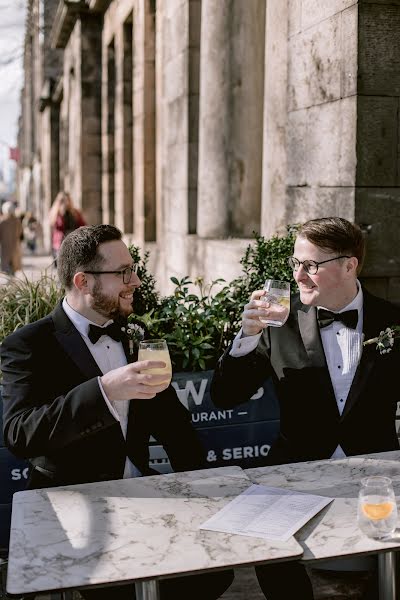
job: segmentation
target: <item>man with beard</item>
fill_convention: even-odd
[[[141,284],[131,257],[118,229],[110,225],[82,226],[68,235],[62,243],[58,257],[58,276],[67,294],[51,314],[14,332],[3,341],[1,348],[3,379],[3,405],[4,441],[15,456],[29,459],[31,466],[28,488],[39,488],[156,474],[149,466],[149,439],[151,435],[164,446],[174,470],[192,470],[206,466],[204,452],[190,421],[190,414],[179,401],[173,388],[164,381],[164,376],[146,373],[147,369],[166,366],[162,361],[130,361],[129,342],[123,330],[126,319],[133,311],[132,306],[134,290]],[[171,579],[160,583],[161,600],[189,597],[200,600],[218,598],[232,582],[233,571]],[[127,585],[113,588],[82,590],[84,597],[93,600],[134,598],[133,586]]]

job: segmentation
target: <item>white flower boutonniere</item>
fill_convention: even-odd
[[[132,357],[134,351],[134,347],[139,345],[139,342],[143,340],[145,335],[145,330],[141,326],[136,323],[128,323],[126,327],[121,327],[121,330],[126,333],[128,337],[129,345],[129,353]]]
[[[379,336],[372,338],[368,340],[364,341],[363,346],[376,343],[376,349],[379,350],[380,354],[385,354],[390,352],[394,346],[395,338],[400,337],[400,326],[397,325],[388,327],[383,331],[380,332]]]

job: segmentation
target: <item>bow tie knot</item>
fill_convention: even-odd
[[[94,344],[97,342],[102,335],[107,335],[116,341],[121,341],[123,334],[119,325],[115,321],[106,327],[100,327],[96,325],[91,324],[89,325],[88,336],[91,342]]]
[[[346,311],[339,313],[334,313],[331,311],[321,308],[317,308],[317,318],[320,329],[330,325],[335,321],[340,321],[347,327],[354,329],[357,327],[358,319],[358,311],[355,309]]]

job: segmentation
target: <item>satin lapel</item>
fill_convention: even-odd
[[[73,361],[81,372],[89,379],[103,375],[81,336],[65,313],[60,303],[55,309],[51,315],[55,326],[55,330],[54,334],[60,344],[64,350]]]
[[[328,394],[337,411],[337,406],[333,388],[328,369],[318,326],[315,307],[310,307],[308,311],[298,310],[298,320],[300,333],[309,359],[312,367],[316,370],[317,381],[313,382],[317,385],[321,385],[326,394]]]
[[[362,394],[368,381],[371,371],[379,354],[376,350],[374,345],[369,345],[363,348],[363,352],[352,383],[341,418],[342,419],[346,416]],[[369,295],[363,288],[364,301],[363,304],[363,332],[365,340],[375,337],[386,325],[383,324],[381,311],[377,310],[375,307],[374,297]]]

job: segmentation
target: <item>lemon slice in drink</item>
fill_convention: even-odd
[[[281,297],[278,299],[278,303],[282,306],[288,309],[290,308],[290,299],[286,297]]]
[[[375,504],[371,503],[366,503],[362,504],[362,509],[366,517],[372,520],[379,520],[388,518],[391,514],[393,510],[393,503],[389,502],[384,502]]]

